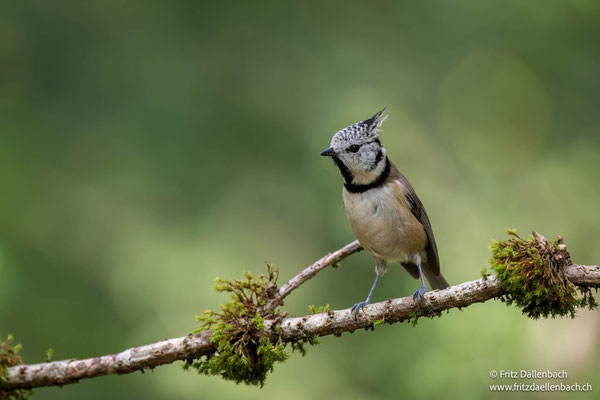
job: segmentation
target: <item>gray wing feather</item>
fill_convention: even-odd
[[[412,186],[409,182],[399,171],[397,179],[406,187],[405,197],[412,213],[423,226],[425,230],[428,242],[427,246],[425,250],[427,255],[427,263],[429,271],[435,275],[440,275],[440,268],[437,248],[430,221],[423,205]]]

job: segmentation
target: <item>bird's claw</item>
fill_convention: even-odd
[[[421,287],[421,288],[416,290],[413,295],[413,299],[419,303],[420,304],[421,304],[423,297],[424,293],[428,290],[427,289],[426,287]]]
[[[369,301],[363,301],[353,305],[353,306],[351,309],[352,314],[356,319],[358,311],[360,310],[370,303]]]

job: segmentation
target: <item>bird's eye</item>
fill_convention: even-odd
[[[348,149],[349,152],[355,153],[359,150],[361,146],[359,145],[351,145]]]

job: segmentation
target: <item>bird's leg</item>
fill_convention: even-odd
[[[352,314],[356,317],[359,310],[363,308],[365,306],[371,303],[371,297],[374,290],[376,286],[380,276],[381,275],[377,274],[374,282],[365,301],[364,301],[354,304],[351,310]]]
[[[421,263],[421,258],[419,254],[416,254],[413,258],[414,261],[417,265],[422,285],[421,288],[416,290],[413,295],[413,299],[414,299],[420,304],[422,300],[424,294],[427,290],[427,287],[424,281],[424,280]]]
[[[376,268],[375,266],[376,277],[374,282],[365,301],[357,303],[352,307],[351,311],[355,318],[356,319],[358,311],[371,302],[371,297],[374,290],[381,276],[386,272],[387,268],[387,264],[385,260],[376,258]]]

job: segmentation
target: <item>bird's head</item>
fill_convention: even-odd
[[[332,157],[340,170],[347,184],[366,184],[370,182],[379,175],[385,166],[386,152],[379,139],[379,128],[383,122],[388,117],[383,115],[385,108],[370,118],[356,123],[345,128],[334,134],[330,143],[330,147],[322,151],[320,155]]]

